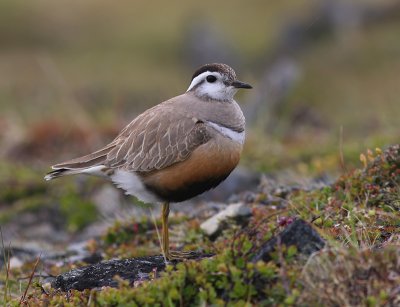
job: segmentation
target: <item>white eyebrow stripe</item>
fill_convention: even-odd
[[[229,138],[234,141],[239,143],[243,145],[245,140],[245,131],[239,132],[235,131],[231,129],[220,125],[210,121],[206,121],[206,125],[207,124],[216,130],[223,135]]]
[[[205,75],[207,75],[211,72],[208,71],[204,72],[199,75],[193,79],[188,89],[186,90],[189,91],[203,80],[201,79],[204,79]]]
[[[215,72],[207,71],[202,73],[193,79],[187,91],[190,91],[192,89],[197,85],[204,79],[206,75],[213,75],[217,77],[217,78],[221,76],[222,75],[218,72]]]

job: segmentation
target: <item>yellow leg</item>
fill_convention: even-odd
[[[166,259],[169,259],[170,255],[169,244],[169,239],[168,222],[168,218],[170,210],[169,204],[170,203],[167,202],[163,203],[162,212],[162,247],[164,255]]]
[[[168,220],[170,209],[170,205],[168,202],[164,202],[166,203],[163,203],[162,212],[162,250],[166,259],[169,260],[184,260],[197,258],[197,254],[194,252],[174,251],[170,251],[169,244],[169,237]]]

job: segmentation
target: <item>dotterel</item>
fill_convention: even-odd
[[[49,180],[66,175],[81,174],[102,176],[108,178],[118,187],[124,190],[126,194],[133,195],[145,203],[163,203],[162,218],[162,247],[165,257],[169,259],[181,257],[182,253],[169,251],[168,219],[170,202],[179,202],[184,201],[215,187],[226,178],[238,164],[245,139],[245,119],[239,106],[233,98],[239,88],[251,89],[250,85],[237,80],[234,70],[227,65],[216,63],[202,66],[194,73],[188,90],[183,94],[163,102],[149,109],[137,117],[119,133],[115,139],[103,148],[91,154],[51,166],[54,170],[46,175],[44,179]]]

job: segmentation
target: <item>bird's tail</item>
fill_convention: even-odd
[[[60,168],[62,169],[57,169],[48,173],[44,178],[47,181],[60,177],[68,175],[72,175],[82,173],[82,170],[80,169],[72,169]]]
[[[107,175],[104,172],[102,172],[108,168],[103,165],[97,165],[89,167],[63,168],[57,168],[53,171],[48,173],[44,178],[44,179],[48,181],[56,178],[68,175],[83,174],[103,177]]]
[[[99,176],[104,176],[105,174],[101,171],[105,169],[104,163],[110,150],[111,150],[115,147],[115,143],[111,143],[102,149],[88,155],[57,164],[51,167],[55,170],[50,172],[43,178],[46,180],[51,180],[60,177],[68,175],[81,174],[85,174]]]

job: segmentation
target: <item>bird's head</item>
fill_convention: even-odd
[[[196,96],[202,99],[207,100],[231,101],[239,88],[250,89],[252,88],[252,86],[237,79],[235,71],[229,66],[225,64],[215,63],[203,65],[193,73],[192,80],[187,92],[191,92]]]

